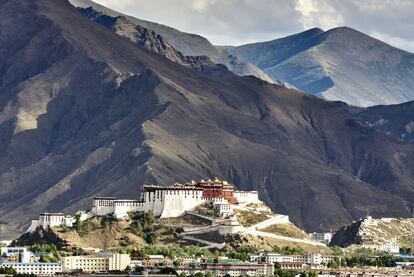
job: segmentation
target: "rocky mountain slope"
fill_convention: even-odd
[[[0,128],[0,218],[2,235],[24,231],[32,216],[45,211],[62,211],[71,212],[88,207],[93,196],[138,197],[138,188],[145,183],[168,184],[216,176],[229,180],[241,189],[258,190],[262,199],[276,212],[288,214],[294,223],[310,231],[338,226],[366,214],[367,208],[376,216],[407,216],[414,197],[414,147],[394,140],[361,123],[353,114],[338,105],[300,92],[268,83],[253,77],[239,77],[229,73],[220,75],[203,72],[178,64],[92,22],[65,0],[9,0],[0,2]]]
[[[246,76],[251,75],[272,83],[276,82],[267,74],[255,66],[240,59],[232,55],[224,53],[211,44],[207,39],[198,35],[186,33],[164,25],[135,18],[115,11],[89,0],[69,0],[73,5],[83,10],[85,15],[89,17],[90,19],[102,24],[102,21],[96,17],[96,13],[100,13],[105,16],[115,19],[121,17],[124,24],[128,21],[128,28],[122,30],[121,28],[114,28],[114,26],[108,26],[118,34],[126,36],[135,41],[135,37],[131,37],[130,29],[140,29],[144,28],[156,34],[162,38],[175,49],[185,56],[208,56],[214,63],[223,64],[234,73],[240,76]]]
[[[414,100],[414,54],[398,49],[350,28],[340,27],[325,32],[316,28],[294,35],[270,41],[251,44],[235,47],[223,47],[226,51],[240,58],[257,66],[275,79],[288,82],[300,90],[331,100],[340,100],[356,106],[369,106],[383,104],[395,104]]]
[[[366,218],[353,222],[352,224],[345,226],[337,231],[334,235],[331,241],[330,245],[337,245],[343,247],[347,247],[353,245],[364,247],[372,245],[379,245],[390,242],[396,242],[401,247],[410,247],[411,241],[412,231],[414,227],[414,220],[409,218],[388,218],[378,219]]]
[[[179,52],[162,37],[154,32],[138,25],[135,25],[124,16],[112,17],[96,11],[90,7],[88,8],[79,8],[82,14],[118,34],[126,37],[140,46],[158,54],[162,55],[172,61],[185,66],[189,66],[203,72],[207,71],[211,73],[214,72],[221,75],[226,73],[227,69],[224,68],[224,66],[215,64],[206,56],[186,56]]]
[[[401,103],[403,104],[383,106],[385,105],[369,107],[365,109],[357,110],[356,115],[362,121],[383,133],[395,139],[408,143],[414,143],[414,102]]]

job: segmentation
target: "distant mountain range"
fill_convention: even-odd
[[[376,117],[362,118],[362,111],[338,102],[329,102],[311,95],[252,77],[240,77],[214,62],[212,56],[201,58],[173,42],[158,30],[135,24],[128,17],[108,16],[109,27],[92,18],[63,0],[8,0],[0,2],[0,229],[2,235],[24,231],[32,216],[45,211],[62,211],[71,212],[89,207],[94,196],[138,197],[139,186],[146,183],[168,184],[216,176],[231,181],[240,189],[259,191],[261,197],[274,211],[289,215],[294,222],[310,231],[339,227],[369,213],[375,216],[409,216],[414,197],[414,145],[398,140],[365,123]],[[183,34],[180,43],[193,44],[185,39],[194,35]],[[201,37],[195,36],[199,42],[206,42]]]
[[[328,100],[340,100],[352,105],[363,107],[384,104],[396,104],[414,100],[414,54],[399,49],[347,27],[341,27],[326,31],[316,28],[297,34],[267,42],[262,42],[233,47],[221,47],[221,49],[257,66],[273,78],[290,83],[297,88],[305,92],[320,96]]]
[[[276,83],[279,81],[273,79],[267,74],[255,66],[239,59],[232,55],[224,53],[218,49],[205,38],[195,34],[186,33],[167,26],[156,23],[143,20],[117,12],[94,2],[89,0],[69,0],[73,5],[84,10],[84,14],[88,16],[92,20],[97,21],[102,24],[102,16],[113,18],[114,24],[118,24],[121,19],[123,25],[129,25],[129,30],[116,28],[116,26],[103,25],[122,35],[125,35],[130,38],[132,37],[125,32],[135,28],[148,30],[163,38],[165,43],[170,45],[184,56],[205,56],[210,58],[214,63],[223,64],[234,73],[240,76],[244,76],[251,75],[271,83]]]

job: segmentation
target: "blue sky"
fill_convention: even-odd
[[[143,19],[158,22],[187,32],[196,33],[208,38],[211,42],[217,45],[238,45],[252,42],[269,40],[299,32],[314,27],[319,27],[325,30],[339,26],[348,26],[403,49],[414,52],[414,0],[96,0],[94,1],[118,11]]]

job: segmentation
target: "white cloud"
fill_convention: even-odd
[[[307,29],[315,27],[319,27],[323,29],[328,29],[343,25],[343,20],[341,16],[332,5],[335,2],[331,1],[319,0],[298,0],[295,6],[295,10],[301,14],[300,21],[305,29]]]

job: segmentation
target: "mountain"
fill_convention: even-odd
[[[198,35],[186,33],[164,25],[135,18],[115,11],[89,0],[70,0],[71,3],[82,10],[84,14],[92,20],[104,25],[121,35],[131,38],[130,34],[127,34],[112,26],[105,25],[106,22],[102,22],[102,17],[96,16],[97,13],[117,21],[120,17],[124,23],[128,23],[129,30],[134,29],[140,29],[144,28],[164,39],[166,43],[170,44],[174,49],[186,56],[208,56],[214,63],[223,64],[234,73],[240,76],[247,76],[252,75],[271,83],[277,83],[271,77],[252,64],[247,63],[232,55],[226,54],[219,50],[205,38]]]
[[[88,8],[80,8],[80,12],[95,22],[96,22],[116,33],[127,38],[136,43],[141,47],[148,49],[148,50],[164,56],[174,62],[185,66],[189,66],[203,72],[208,71],[211,73],[214,72],[221,75],[226,73],[227,69],[220,65],[218,65],[212,62],[208,56],[186,56],[179,52],[162,37],[154,32],[138,25],[136,25],[123,16],[112,17],[96,11],[90,7]]]
[[[383,105],[370,107],[365,109],[357,110],[356,116],[362,121],[381,132],[393,138],[410,144],[414,143],[414,102],[401,103],[403,104],[383,106]]]
[[[414,229],[414,220],[409,218],[383,218],[375,219],[368,217],[356,221],[339,229],[333,236],[330,245],[336,245],[342,247],[356,246],[363,247],[377,246],[391,242],[396,242],[401,247],[410,247],[413,227]]]
[[[310,231],[339,226],[365,215],[367,210],[375,216],[410,216],[409,208],[414,198],[414,146],[396,141],[361,122],[352,112],[335,102],[328,102],[314,96],[263,81],[254,77],[239,77],[228,71],[218,74],[208,71],[204,72],[179,64],[93,22],[64,0],[9,0],[0,2],[0,117],[0,219],[2,235],[11,235],[25,230],[31,217],[41,212],[63,211],[70,212],[89,207],[94,196],[137,197],[140,186],[146,183],[168,184],[216,176],[231,181],[240,189],[259,190],[261,198],[276,212],[288,214],[294,223]]]
[[[287,82],[301,90],[331,100],[343,101],[349,104],[363,107],[384,104],[395,104],[414,100],[414,54],[398,49],[350,28],[346,27],[339,27],[325,32],[317,28],[311,29],[301,33],[271,41],[249,44],[237,47],[222,47],[221,49],[257,66],[275,79]]]

